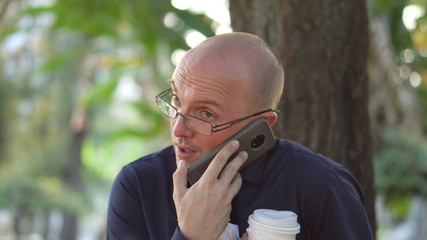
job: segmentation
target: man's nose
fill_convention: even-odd
[[[179,114],[178,115],[175,119],[171,120],[171,126],[172,132],[175,137],[188,137],[186,138],[193,136],[194,132],[195,131],[190,130],[185,124],[185,117]]]

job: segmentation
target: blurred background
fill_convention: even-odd
[[[167,120],[156,110],[153,96],[168,87],[167,81],[185,51],[213,35],[232,31],[228,0],[130,0],[126,1],[102,0],[0,0],[0,240],[25,239],[49,239],[92,240],[105,238],[106,216],[110,186],[123,165],[151,152],[158,150],[170,144]],[[369,113],[373,138],[373,164],[375,172],[377,239],[427,239],[427,114],[427,0],[374,0],[366,2],[369,22],[369,57],[367,70],[369,78]]]

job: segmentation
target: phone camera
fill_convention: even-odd
[[[258,135],[254,138],[253,138],[250,144],[250,146],[254,149],[258,148],[263,145],[263,144],[265,141],[265,136],[263,135]]]

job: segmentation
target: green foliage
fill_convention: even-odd
[[[374,155],[375,176],[376,186],[379,192],[390,199],[414,195],[421,195],[427,197],[427,143],[423,140],[392,129],[386,129],[384,132],[380,150]]]
[[[401,50],[407,48],[412,48],[413,44],[408,31],[404,25],[402,20],[402,16],[403,10],[407,5],[409,1],[407,0],[374,0],[374,14],[381,14],[387,21],[390,27],[390,31],[392,39],[392,43],[395,49],[395,52],[399,55]]]
[[[7,82],[6,82],[2,80],[4,78],[1,78],[0,81],[0,165],[2,161],[2,155],[7,138],[7,127],[5,123],[6,123],[6,113],[5,109],[7,105],[8,98],[8,94],[7,90],[9,89],[8,86]]]
[[[35,15],[46,13],[54,13],[56,21],[52,29],[66,29],[86,36],[90,38],[100,36],[107,36],[118,42],[135,41],[140,43],[147,51],[148,56],[153,57],[159,49],[161,45],[166,43],[173,50],[178,48],[187,49],[188,47],[184,40],[183,35],[187,30],[192,29],[199,31],[206,36],[213,36],[214,32],[209,25],[211,21],[203,15],[175,9],[168,0],[144,0],[136,1],[130,0],[124,1],[112,0],[98,1],[76,0],[57,0],[53,7],[28,8],[27,13]],[[178,27],[174,28],[168,28],[163,24],[166,13],[175,13],[180,19],[182,24]]]
[[[46,178],[42,179],[25,176],[20,176],[12,179],[4,178],[0,179],[0,208],[6,208],[12,206],[19,208],[20,211],[27,213],[52,209],[57,209],[67,213],[80,213],[86,209],[87,203],[82,194],[68,189],[64,187],[59,179],[55,178]]]
[[[108,79],[104,82],[99,83],[94,86],[84,97],[82,101],[82,104],[85,109],[87,109],[93,105],[96,104],[105,104],[109,103],[119,83],[120,78],[122,73],[119,71],[113,71],[109,79]]]
[[[422,121],[423,123],[423,129],[426,134],[427,132],[427,87],[423,85],[418,88],[417,87],[417,92],[420,105],[424,112]]]
[[[83,55],[87,50],[87,46],[83,44],[79,45],[76,45],[71,48],[69,48],[65,49],[57,54],[52,55],[45,63],[41,69],[41,70],[46,72],[48,71],[52,71],[52,72],[56,71],[61,67],[66,66],[70,64],[74,64],[72,62],[76,59]]]
[[[151,104],[147,103],[138,102],[134,102],[130,104],[142,117],[146,119],[144,123],[145,127],[132,128],[128,127],[122,128],[112,134],[112,139],[119,139],[125,137],[135,137],[147,139],[154,137],[165,130],[163,122],[164,122],[164,117],[157,109],[152,107]]]
[[[422,56],[419,52],[427,47],[427,35],[426,31],[427,19],[427,0],[375,0],[373,3],[374,7],[372,13],[375,15],[379,15],[388,22],[393,47],[396,59],[396,63],[400,65],[404,64],[409,65],[412,70],[419,72],[424,72],[427,65],[427,58]],[[424,15],[417,20],[417,26],[412,30],[407,29],[403,22],[402,17],[404,10],[408,5],[417,5],[422,8],[424,8]],[[402,51],[407,49],[412,49],[415,55],[415,59],[411,62],[406,62],[401,58]]]
[[[395,219],[399,220],[405,217],[409,209],[410,204],[410,200],[413,195],[421,195],[427,198],[427,143],[424,138],[427,131],[427,115],[423,111],[422,120],[422,124],[424,131],[420,133],[420,137],[409,134],[410,130],[406,131],[402,129],[395,129],[385,127],[381,134],[379,146],[374,156],[375,176],[376,185],[378,192],[386,197],[386,203],[392,212]],[[406,6],[414,4],[427,10],[427,0],[374,0],[371,13],[375,17],[384,19],[388,25],[394,52],[394,62],[398,68],[404,65],[408,69],[410,69],[410,73],[415,72],[420,73],[424,79],[422,84],[416,88],[420,105],[422,111],[427,109],[426,74],[427,58],[421,54],[427,45],[427,36],[425,28],[427,17],[427,11],[419,18],[415,29],[407,29],[403,22],[402,15]],[[408,60],[403,57],[403,52],[409,48],[414,55],[414,59]],[[408,78],[401,74],[402,79],[406,80]]]
[[[72,168],[70,152],[73,133],[70,129],[70,119],[77,108],[88,114],[89,122],[82,148],[83,169],[82,173],[86,181],[110,182],[122,165],[152,150],[151,144],[156,144],[158,136],[166,133],[165,118],[158,112],[149,96],[149,91],[156,91],[159,80],[163,80],[172,73],[171,54],[178,49],[188,49],[184,36],[188,30],[196,30],[207,36],[214,35],[210,20],[203,15],[174,9],[169,0],[102,0],[56,0],[51,7],[26,7],[31,1],[10,1],[14,9],[26,9],[19,14],[6,14],[0,29],[0,40],[8,38],[21,37],[32,40],[5,59],[0,56],[0,71],[7,70],[6,62],[13,67],[17,66],[19,76],[8,76],[0,72],[0,204],[0,208],[17,208],[26,213],[56,209],[69,213],[80,213],[87,210],[88,202],[82,193],[66,188],[64,171],[78,171]],[[138,101],[116,102],[114,96],[124,76],[130,77],[143,93]],[[169,12],[177,16],[178,24],[168,27],[164,26],[164,18]],[[124,108],[130,109],[131,115],[118,116]],[[54,22],[47,23],[42,19],[51,17]],[[5,47],[1,41],[0,47]]]
[[[410,209],[411,204],[412,196],[408,195],[404,195],[404,196],[395,197],[386,199],[386,204],[389,208],[392,214],[393,218],[397,221],[399,221],[404,220],[408,213]]]
[[[0,33],[0,42],[10,35],[18,31],[18,29],[14,27],[10,27],[10,28],[2,30]]]

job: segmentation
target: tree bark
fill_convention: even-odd
[[[66,183],[69,189],[78,193],[83,193],[83,183],[81,175],[82,169],[83,167],[81,155],[84,137],[85,137],[86,127],[86,112],[82,110],[76,110],[71,120],[72,130],[71,156],[68,170],[65,177]],[[63,228],[61,234],[61,240],[74,240],[78,239],[78,217],[76,213],[64,213],[64,219]]]
[[[82,60],[80,68],[81,73],[77,82],[75,100],[76,101],[70,121],[70,130],[72,137],[70,151],[70,159],[68,167],[64,177],[65,182],[69,188],[77,193],[84,194],[84,185],[82,177],[83,164],[82,157],[82,149],[84,140],[88,131],[89,113],[88,115],[89,110],[80,104],[79,102],[88,87],[92,86],[95,76],[97,64],[96,57],[89,54]],[[64,220],[63,229],[61,235],[61,240],[75,240],[79,237],[77,236],[78,226],[78,217],[77,213],[64,213]]]
[[[82,164],[81,153],[82,146],[85,133],[84,129],[81,129],[81,131],[74,131],[73,136],[71,150],[71,159],[69,171],[67,171],[65,179],[66,179],[66,184],[69,188],[69,189],[78,193],[83,193],[83,184],[81,176],[82,168],[83,168]],[[61,240],[74,240],[78,239],[78,218],[77,213],[64,213],[64,219],[63,228],[61,234]]]
[[[230,14],[232,26],[235,31],[253,33],[260,37],[269,44],[276,56],[281,57],[283,37],[282,15],[280,7],[281,0],[230,0]]]
[[[287,0],[252,0],[248,1],[232,0],[230,4],[230,13],[234,31],[243,31],[256,34],[262,38],[270,45],[277,56],[282,59],[285,71],[285,88],[279,108],[281,112],[279,120],[275,129],[276,136],[299,142],[315,152],[320,153],[342,164],[351,171],[361,184],[365,194],[365,207],[374,232],[376,228],[375,219],[375,194],[373,174],[372,149],[368,111],[368,79],[366,68],[369,47],[367,14],[364,1],[337,0],[311,1]]]

